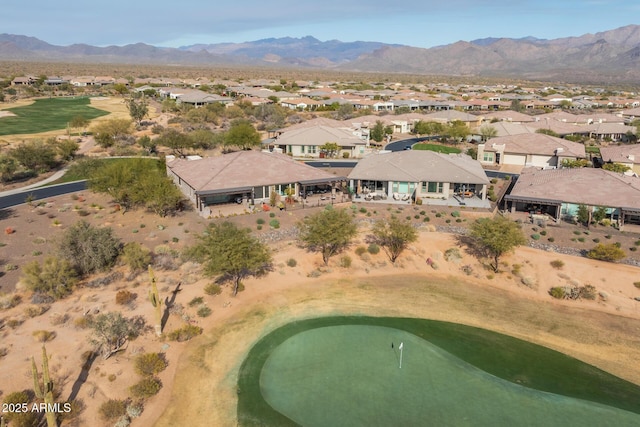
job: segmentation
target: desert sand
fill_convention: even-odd
[[[176,270],[156,270],[161,295],[167,298],[179,282],[183,283],[175,301],[192,322],[204,328],[204,334],[185,343],[167,341],[149,333],[129,343],[126,349],[105,361],[100,357],[83,373],[81,354],[92,349],[87,339],[90,332],[75,325],[87,313],[122,311],[125,316],[141,315],[153,324],[153,309],[147,300],[149,281],[146,271],[134,276],[121,266],[115,268],[123,277],[104,287],[78,289],[72,296],[52,304],[47,312],[32,319],[24,314],[30,297],[25,292],[22,304],[0,312],[5,325],[0,332],[0,347],[9,351],[0,361],[2,395],[31,387],[30,355],[40,358],[40,344],[32,337],[35,330],[55,330],[56,338],[46,344],[61,401],[76,396],[86,407],[77,418],[64,425],[107,425],[98,417],[98,408],[106,399],[128,397],[128,388],[139,380],[130,362],[142,352],[165,352],[170,366],[159,375],[164,385],[159,394],[146,401],[142,417],[133,420],[132,426],[207,425],[236,426],[236,380],[239,367],[254,342],[272,330],[295,319],[338,314],[381,316],[408,316],[450,321],[486,328],[531,341],[561,351],[640,385],[640,369],[636,362],[640,356],[640,302],[632,299],[640,293],[634,286],[640,269],[627,265],[607,263],[523,247],[503,258],[502,272],[495,275],[461,247],[453,234],[435,232],[434,226],[421,226],[419,239],[392,266],[384,254],[356,256],[354,248],[365,243],[366,225],[362,225],[359,239],[346,253],[354,260],[349,268],[339,267],[339,256],[332,258],[328,268],[323,268],[320,255],[300,249],[295,241],[284,239],[272,243],[275,270],[266,277],[246,279],[244,292],[233,298],[228,287],[218,296],[205,295],[202,288],[212,280],[201,276],[199,266],[186,262]],[[102,225],[109,225],[126,241],[136,240],[153,249],[164,242],[178,250],[191,242],[208,222],[188,212],[177,218],[162,219],[136,211],[125,214],[109,212],[108,201],[90,193],[83,199],[60,198],[40,208],[22,206],[2,221],[19,230],[6,238],[5,256],[23,253],[16,260],[31,258],[33,249],[46,246],[30,246],[41,236],[48,237],[79,219],[72,208],[75,203],[98,212],[85,218]],[[548,296],[549,287],[567,284],[593,285],[601,295],[595,300],[558,301]],[[138,295],[135,303],[126,307],[115,305],[115,294],[124,288]],[[187,304],[195,297],[202,297],[213,314],[204,318],[196,317],[196,309]],[[167,333],[186,323],[180,315],[171,315],[164,329]],[[458,246],[462,259],[447,261],[444,257],[445,250]],[[37,208],[54,212],[61,225],[55,227],[47,216],[36,213]],[[255,224],[255,217],[249,215],[230,218],[245,224]],[[565,263],[561,269],[552,268],[549,262],[560,259]],[[24,322],[13,329],[6,325],[13,318]],[[427,257],[437,262],[438,270],[427,264]],[[295,267],[286,266],[290,257],[298,261]],[[179,244],[171,241],[171,236],[180,236]],[[19,277],[12,272],[1,279]],[[148,226],[132,234],[143,223]],[[288,217],[282,216],[283,228]],[[41,228],[36,225],[46,217]]]

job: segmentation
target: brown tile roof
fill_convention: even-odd
[[[356,166],[349,175],[349,179],[387,180],[417,182],[440,182],[488,184],[489,180],[481,166],[478,162],[465,155],[450,155],[431,151],[413,150],[370,155],[359,161]]]
[[[602,147],[600,149],[601,157],[605,162],[628,163],[640,164],[640,144],[628,144],[630,145],[625,145]]]
[[[640,178],[625,175],[595,168],[570,168],[550,170],[541,170],[534,168],[524,168],[508,198],[528,198],[549,200],[593,206],[618,207],[640,209]]]
[[[292,159],[288,156],[282,154],[257,151],[240,151],[219,156],[193,160],[177,159],[167,163],[167,167],[199,193],[224,189],[241,188],[300,182],[336,181],[342,178]]]
[[[562,156],[569,157],[586,158],[585,146],[582,144],[544,134],[536,133],[511,135],[492,138],[486,143],[485,151],[496,151],[491,145],[505,145],[504,153],[523,154],[546,155],[554,155],[559,147],[563,149]]]

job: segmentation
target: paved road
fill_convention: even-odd
[[[392,142],[388,144],[384,147],[385,150],[394,151],[401,151],[407,149],[407,147],[413,146],[415,144],[421,142],[437,139],[439,137],[416,137],[418,138],[413,138]]]
[[[85,190],[87,188],[85,180],[44,187],[26,189],[21,192],[18,192],[1,197],[0,198],[0,209],[2,209],[26,203],[26,200],[29,195],[33,195],[34,200],[37,200]]]

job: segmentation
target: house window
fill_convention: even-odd
[[[443,191],[443,183],[441,182],[423,182],[422,185],[422,190],[423,192],[434,193],[442,193]]]
[[[484,152],[483,155],[483,161],[485,162],[489,162],[493,163],[494,159],[494,153],[490,152]]]
[[[308,148],[308,152],[311,154],[316,154],[317,146],[309,146]]]

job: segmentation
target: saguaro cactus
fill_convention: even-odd
[[[35,359],[32,355],[32,373],[34,384],[34,389],[36,397],[43,400],[46,405],[47,409],[45,413],[48,427],[56,427],[57,425],[56,415],[52,408],[54,408],[53,386],[53,382],[50,377],[48,363],[48,359],[45,346],[43,344],[42,349],[42,385],[40,384],[39,377],[36,365]]]
[[[162,334],[162,301],[159,296],[155,277],[151,265],[148,266],[151,284],[151,288],[149,291],[149,299],[155,310],[156,323],[155,327],[156,334],[159,338]]]

